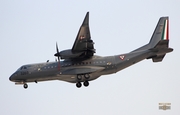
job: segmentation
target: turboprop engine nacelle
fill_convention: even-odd
[[[81,56],[81,54],[85,53],[83,52],[72,52],[72,50],[70,49],[66,50],[64,50],[53,55],[56,56],[60,56],[62,60],[63,59],[66,59],[77,58]]]

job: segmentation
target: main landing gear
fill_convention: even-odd
[[[89,82],[88,81],[84,81],[83,85],[86,87],[89,86]]]
[[[85,79],[84,81],[83,84],[85,87],[89,86],[89,81],[87,80],[91,77],[90,76],[89,74],[84,74],[86,75],[77,75],[77,78],[78,82],[76,83],[76,87],[79,88],[83,85],[81,83],[83,76]]]
[[[89,86],[89,82],[88,81],[84,81],[83,85],[86,87]],[[77,88],[80,88],[82,86],[81,82],[77,82],[76,85]]]
[[[80,88],[82,86],[81,82],[77,82],[76,85],[76,87]]]

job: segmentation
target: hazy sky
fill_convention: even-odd
[[[179,115],[180,113],[180,62],[180,28],[180,0],[148,0],[144,1],[140,0],[128,1],[116,0],[112,1],[104,0],[64,0],[0,0],[0,50],[1,54],[0,59],[1,62],[0,67],[0,115],[87,115],[173,115]],[[125,53],[129,52],[149,42],[151,36],[158,21],[161,16],[169,16],[170,24],[170,47],[174,48],[174,52],[167,54],[162,63],[154,63],[150,60],[145,60],[115,74],[102,76],[96,80],[90,82],[89,87],[76,88],[75,84],[59,81],[38,82],[38,84],[30,83],[28,89],[24,89],[22,85],[17,85],[9,81],[9,76],[18,69],[21,65],[40,62],[46,62],[46,60],[55,61],[54,53],[56,53],[55,45],[57,41],[61,50],[72,48],[77,33],[87,11],[90,11],[90,25],[91,37],[95,43],[96,55],[104,56]],[[171,103],[171,110],[163,111],[158,109],[158,103],[167,102]]]

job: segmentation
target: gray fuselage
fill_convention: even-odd
[[[149,50],[145,50],[143,51],[133,52],[125,54],[119,55],[102,57],[98,56],[93,56],[92,58],[85,60],[77,61],[79,60],[66,60],[58,62],[51,62],[35,64],[24,65],[17,70],[10,78],[11,81],[18,82],[35,82],[51,80],[60,80],[75,83],[80,80],[77,80],[77,75],[89,74],[90,76],[88,80],[89,81],[93,80],[103,75],[115,73],[125,68],[142,60],[152,55],[150,51]],[[82,80],[81,78],[80,82],[84,82],[84,77]]]

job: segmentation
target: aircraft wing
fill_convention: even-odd
[[[62,74],[65,75],[73,75],[82,74],[95,72],[100,71],[104,69],[104,67],[77,67],[79,68],[74,68],[68,69],[64,71],[62,71]]]
[[[72,48],[72,53],[79,53],[83,52],[81,56],[82,57],[90,57],[94,55],[95,51],[94,47],[94,43],[92,39],[91,41],[91,38],[89,26],[89,13],[88,11],[83,22],[80,28],[76,38],[74,44]]]

